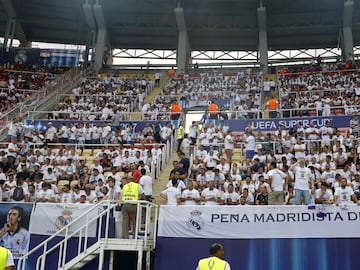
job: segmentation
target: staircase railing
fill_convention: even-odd
[[[26,270],[26,260],[35,253],[39,251],[43,253],[37,258],[35,270],[45,270],[47,256],[54,251],[59,251],[58,262],[58,269],[65,266],[67,262],[76,257],[87,252],[90,254],[91,248],[102,240],[106,243],[109,238],[109,230],[110,220],[117,204],[107,200],[108,201],[101,201],[90,208],[67,225],[48,238],[19,259],[17,266],[18,270]],[[156,237],[158,209],[158,205],[145,201],[140,201],[136,202],[126,202],[137,204],[137,215],[135,227],[134,238],[135,240],[139,238],[139,233],[144,235],[144,246],[150,246],[155,249],[156,241]],[[67,256],[67,251],[69,240],[77,237],[77,254],[69,260]],[[96,242],[89,243],[89,231],[94,224],[97,225],[97,231]],[[71,226],[81,221],[85,223],[73,231],[70,231]],[[64,237],[62,240],[55,244],[51,244],[56,237]],[[145,226],[142,226],[142,221],[141,217],[145,211]],[[154,220],[153,227],[151,227],[151,221]],[[98,211],[99,212],[94,216],[94,211]],[[103,226],[105,227],[103,231]]]

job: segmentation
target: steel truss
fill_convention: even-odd
[[[325,61],[334,61],[341,57],[341,49],[337,48],[324,48],[320,49],[307,49],[285,50],[280,50],[268,51],[269,66],[290,63],[310,63],[315,58],[320,56]],[[259,55],[258,51],[233,51],[229,50],[223,51],[210,51],[202,50],[200,51],[192,51],[191,53],[192,63],[220,63],[222,62],[228,64],[237,63],[248,64],[258,66],[259,64]],[[134,58],[147,60],[171,60],[176,61],[176,50],[162,50],[140,49],[116,49],[113,53],[113,59],[123,59]],[[360,46],[354,46],[354,53],[356,59],[360,54]]]

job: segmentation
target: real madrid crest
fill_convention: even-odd
[[[24,64],[26,63],[27,59],[26,50],[19,50],[17,53],[17,54],[14,58],[15,63]]]
[[[69,210],[64,210],[63,212],[62,210],[61,216],[58,217],[55,222],[56,227],[60,230],[61,229],[67,225],[72,221],[72,212]]]
[[[192,230],[199,231],[204,228],[204,221],[201,216],[202,212],[198,210],[194,210],[190,212],[191,216],[188,218],[187,223],[188,227]]]

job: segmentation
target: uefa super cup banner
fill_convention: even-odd
[[[31,234],[46,235],[52,235],[60,230],[71,222],[75,220],[82,214],[94,205],[89,204],[85,205],[81,204],[50,204],[44,203],[42,204],[37,204],[32,214],[32,217],[30,225],[31,230]],[[88,218],[84,217],[79,220],[72,225],[69,229],[69,233],[73,233],[77,231],[80,227],[94,218],[98,213],[99,209],[94,209],[89,213]],[[87,237],[96,237],[96,221],[93,221],[90,225],[87,231]],[[74,235],[78,235],[78,232]]]
[[[360,221],[360,207],[356,205],[347,205],[342,207],[332,206],[248,206],[164,206],[160,207],[159,228],[158,236],[163,237],[202,238],[239,239],[278,238],[356,238],[360,237],[359,223]]]

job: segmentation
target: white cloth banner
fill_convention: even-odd
[[[163,237],[204,238],[239,239],[244,238],[248,239],[265,238],[321,238],[360,237],[360,232],[359,228],[360,220],[360,207],[356,205],[348,205],[343,207],[329,206],[316,206],[315,209],[310,209],[306,206],[160,206],[159,227],[158,236]]]
[[[48,235],[52,235],[57,232],[78,217],[83,213],[93,206],[92,204],[72,204],[68,203],[60,204],[53,204],[41,203],[36,205],[34,210],[32,214],[31,223],[30,221],[31,234]],[[84,217],[72,225],[69,230],[69,233],[73,233],[84,224],[86,223],[87,219]],[[96,237],[96,221],[94,221],[89,225],[87,233],[88,237]],[[89,213],[89,220],[90,220],[97,215],[99,210],[95,209]]]

